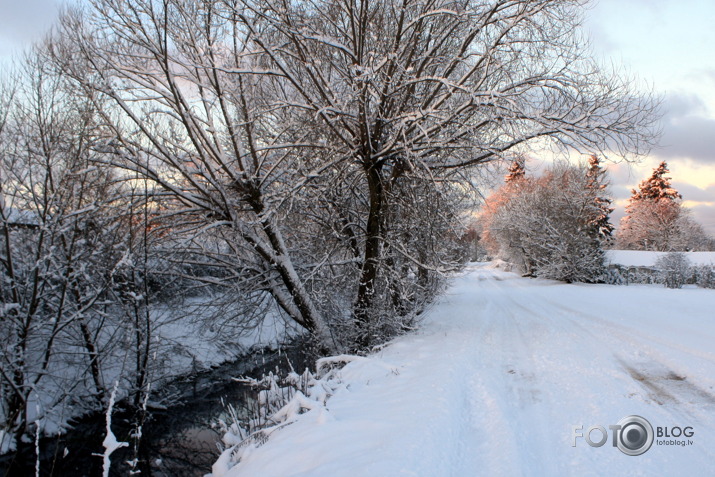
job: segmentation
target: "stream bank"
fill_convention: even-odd
[[[112,429],[118,440],[130,443],[129,447],[119,449],[112,454],[111,476],[128,476],[132,470],[129,461],[138,458],[136,469],[142,472],[138,475],[157,477],[185,477],[202,476],[210,471],[212,465],[220,453],[217,446],[223,436],[211,426],[219,420],[230,421],[225,404],[231,404],[238,409],[249,409],[257,392],[245,384],[231,379],[238,376],[259,378],[271,371],[287,372],[292,368],[299,372],[314,365],[314,357],[305,351],[304,343],[294,342],[278,350],[266,348],[255,350],[233,361],[225,363],[207,370],[178,378],[166,384],[150,401],[170,404],[148,406],[139,446],[135,446],[131,436],[136,433],[136,413],[125,401],[119,401],[112,415]],[[70,422],[71,429],[59,436],[41,438],[40,444],[40,476],[58,476],[91,477],[102,475],[102,443],[106,434],[105,413],[99,411]],[[16,453],[0,456],[0,474],[8,477],[36,475],[36,455],[34,443],[22,443]]]

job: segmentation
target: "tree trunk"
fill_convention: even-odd
[[[265,214],[262,193],[260,189],[251,185],[243,184],[241,188],[245,195],[246,201],[251,207],[259,221],[261,230],[267,239],[267,242],[247,236],[243,237],[251,243],[266,262],[271,264],[278,273],[282,284],[289,295],[291,303],[287,303],[273,292],[275,299],[297,323],[309,331],[317,341],[320,348],[320,352],[324,354],[331,354],[337,351],[338,345],[335,341],[324,318],[315,305],[293,265],[289,252],[280,229],[269,215]]]
[[[83,338],[85,348],[88,354],[90,362],[90,369],[96,392],[97,399],[101,401],[104,395],[104,388],[101,379],[101,374],[98,361],[99,357],[97,349],[92,338],[90,329],[81,317],[80,322],[80,327]]]
[[[379,268],[380,253],[382,238],[382,221],[384,212],[385,198],[380,168],[374,165],[366,166],[366,174],[369,190],[369,209],[366,228],[365,252],[354,310],[358,334],[356,345],[361,348],[370,347],[372,335],[370,313],[376,293],[376,281]]]
[[[332,353],[337,351],[337,345],[322,315],[315,306],[305,287],[297,273],[289,256],[288,251],[280,231],[269,218],[261,217],[261,228],[268,238],[275,258],[275,267],[279,274],[282,282],[292,299],[293,303],[299,312],[302,323],[296,320],[308,330],[317,340],[321,349],[321,353]]]

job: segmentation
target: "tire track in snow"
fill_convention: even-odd
[[[538,458],[548,452],[544,447],[550,445],[547,440],[539,440],[534,432],[525,432],[525,430],[543,429],[548,423],[547,400],[542,394],[539,377],[535,369],[528,364],[539,360],[541,352],[531,344],[528,335],[534,332],[544,333],[543,325],[520,312],[513,297],[509,293],[508,280],[502,280],[491,273],[478,271],[480,292],[489,296],[488,306],[480,313],[480,319],[489,323],[487,335],[474,337],[478,353],[476,358],[479,365],[475,367],[468,382],[469,392],[473,397],[470,402],[473,427],[483,429],[487,438],[472,445],[472,455],[480,455],[486,468],[500,475],[515,475],[528,474],[555,475],[557,470],[551,461]],[[474,475],[474,468],[461,467],[452,475]]]
[[[715,394],[690,381],[687,376],[691,372],[683,372],[683,366],[678,372],[673,368],[672,359],[667,358],[664,351],[654,346],[656,344],[711,363],[714,371],[715,365],[710,355],[670,343],[647,334],[639,333],[637,328],[620,325],[602,318],[594,314],[577,310],[552,300],[544,299],[553,309],[561,311],[563,318],[570,321],[573,326],[581,330],[593,340],[598,341],[602,347],[610,349],[615,360],[634,381],[642,386],[650,399],[660,405],[671,405],[675,413],[697,418],[705,414],[710,416],[715,409]],[[583,320],[590,324],[589,329],[584,325]]]
[[[482,448],[482,455],[490,461],[489,468],[495,468],[495,461],[514,458],[519,464],[503,475],[517,475],[529,469],[527,474],[554,475],[564,470],[544,462],[542,458],[556,442],[547,435],[525,437],[518,429],[543,429],[559,414],[559,404],[564,402],[564,395],[555,395],[553,390],[563,390],[572,397],[580,389],[618,389],[630,381],[646,388],[654,396],[665,396],[665,403],[652,398],[655,403],[668,404],[664,414],[679,422],[685,417],[690,418],[710,413],[714,397],[677,374],[660,360],[652,360],[655,375],[639,374],[639,364],[624,365],[623,357],[629,354],[620,351],[626,349],[648,355],[654,353],[646,340],[595,316],[579,312],[539,295],[539,286],[532,283],[522,285],[519,278],[503,280],[491,275],[492,271],[477,271],[481,292],[490,294],[491,331],[501,338],[496,347],[493,338],[483,340],[489,346],[481,355],[481,359],[498,363],[507,363],[505,372],[512,380],[496,380],[472,379],[470,384],[487,410],[481,417],[482,422],[490,422],[494,440],[500,442],[499,451],[495,452]],[[623,396],[617,394],[593,410],[605,414],[609,405]],[[564,355],[573,357],[573,362],[561,367],[556,360]],[[489,397],[494,395],[510,397],[499,404]],[[556,406],[545,406],[538,403],[542,398]],[[692,352],[694,356],[702,357],[702,353]],[[704,454],[713,457],[708,448]],[[530,388],[536,391],[528,397]],[[546,330],[553,330],[550,338]],[[582,321],[573,318],[580,315]],[[592,372],[599,369],[606,372]],[[484,375],[494,374],[493,370]],[[595,402],[599,396],[593,395]]]

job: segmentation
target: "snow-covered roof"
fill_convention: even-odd
[[[4,213],[7,223],[11,225],[22,226],[39,226],[39,221],[37,216],[34,212],[25,210],[20,210],[12,207],[10,208],[5,208]]]

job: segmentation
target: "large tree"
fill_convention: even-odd
[[[627,215],[622,218],[617,235],[618,247],[625,249],[665,251],[682,251],[706,248],[708,240],[701,226],[690,217],[688,210],[682,207],[680,193],[672,187],[671,178],[666,175],[670,172],[664,160],[653,171],[652,175],[640,182],[638,189],[632,189],[632,195],[626,208]]]
[[[652,141],[655,101],[636,92],[627,78],[604,69],[591,59],[579,27],[586,2],[581,0],[331,0],[311,2],[276,0],[95,0],[90,15],[65,17],[65,31],[72,39],[58,55],[80,88],[114,102],[104,117],[112,132],[106,143],[114,152],[113,162],[154,181],[175,200],[188,225],[202,225],[230,237],[241,279],[267,292],[294,321],[312,332],[326,348],[338,348],[329,318],[338,301],[327,307],[313,279],[337,266],[352,281],[332,294],[353,303],[345,322],[357,330],[352,339],[361,347],[375,342],[375,322],[384,310],[398,311],[406,300],[395,300],[395,289],[403,297],[427,283],[419,276],[437,276],[455,264],[450,251],[428,251],[409,229],[409,208],[431,208],[427,216],[448,218],[455,184],[472,167],[532,146],[553,145],[598,153],[608,147],[623,156],[645,152]],[[291,227],[295,204],[306,204],[344,225],[327,227],[324,217],[309,217],[307,229],[323,233],[318,239]],[[304,241],[321,242],[312,265],[301,252]],[[445,239],[455,234],[447,225],[438,228]]]

